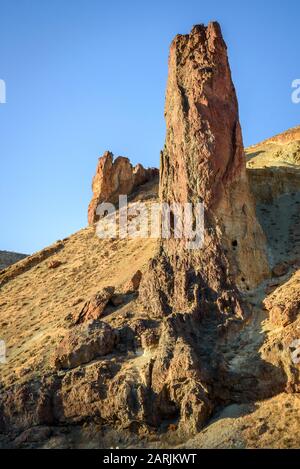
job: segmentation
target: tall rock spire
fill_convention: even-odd
[[[159,255],[154,259],[142,293],[145,297],[145,304],[155,304],[156,313],[203,307],[212,300],[218,304],[220,310],[230,307],[230,299],[220,300],[226,296],[223,292],[234,290],[236,286],[241,290],[253,289],[268,275],[269,269],[266,255],[265,236],[256,218],[254,204],[249,188],[246,172],[246,163],[238,111],[238,104],[227,56],[227,49],[218,23],[212,22],[206,28],[203,24],[195,26],[189,35],[177,35],[171,45],[169,60],[169,70],[165,110],[167,129],[165,146],[161,156],[160,185],[160,197],[163,202],[174,203],[195,203],[203,202],[205,211],[204,247],[188,252],[183,241],[178,239],[162,240]]]

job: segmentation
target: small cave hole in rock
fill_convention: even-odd
[[[174,236],[175,224],[175,216],[173,212],[174,211],[170,211],[170,233],[172,237]]]

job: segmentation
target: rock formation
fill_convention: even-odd
[[[283,194],[291,194],[300,190],[300,127],[296,127],[274,137],[252,146],[247,149],[246,153],[249,181],[257,203],[271,204]]]
[[[300,126],[296,126],[296,127],[291,128],[284,132],[267,139],[262,143],[266,144],[283,144],[285,145],[295,141],[295,140],[300,141]]]
[[[207,26],[195,26],[189,35],[178,35],[170,46],[169,71],[165,111],[167,127],[166,143],[161,157],[160,190],[161,201],[170,203],[203,203],[205,211],[204,247],[197,250],[187,250],[183,239],[162,240],[160,255],[153,260],[149,277],[144,282],[145,305],[159,313],[189,309],[193,303],[196,310],[205,309],[204,303],[211,300],[219,303],[221,312],[231,305],[231,298],[221,298],[225,291],[233,290],[233,284],[244,290],[253,288],[269,275],[264,234],[256,219],[254,203],[249,189],[236,94],[231,78],[226,49],[218,23],[211,23]]]
[[[255,288],[269,276],[265,236],[256,218],[254,202],[251,195],[246,174],[246,164],[238,113],[238,106],[227,57],[227,52],[218,23],[211,23],[206,27],[202,25],[194,27],[189,35],[177,36],[170,47],[169,70],[165,112],[167,127],[166,143],[161,156],[160,183],[160,197],[162,202],[173,203],[203,203],[205,212],[204,245],[196,249],[189,249],[185,239],[172,238],[160,241],[159,252],[151,262],[140,288],[140,299],[145,309],[154,317],[164,319],[156,356],[153,360],[151,382],[160,414],[172,415],[171,409],[180,416],[179,431],[185,435],[198,431],[207,419],[218,400],[231,393],[237,378],[228,373],[226,362],[219,351],[220,343],[235,329],[229,326],[241,327],[248,313],[242,302],[241,292]]]
[[[78,325],[79,324],[88,321],[92,319],[99,319],[103,315],[105,308],[114,295],[115,289],[114,287],[107,287],[102,290],[96,294],[92,296],[92,298],[86,302],[81,310],[74,314],[73,320],[74,324]]]
[[[99,160],[94,178],[92,184],[93,196],[88,209],[88,220],[89,224],[95,223],[99,218],[96,213],[98,205],[103,202],[109,202],[114,204],[118,204],[118,199],[119,195],[130,195],[135,189],[158,176],[158,170],[154,168],[145,169],[140,163],[133,168],[128,158],[119,156],[114,161],[112,152],[107,151]]]
[[[116,335],[110,326],[97,320],[91,320],[86,323],[70,331],[58,347],[53,358],[54,364],[58,369],[69,369],[77,367],[83,364],[91,362],[96,357],[107,355],[113,350],[116,340]]]
[[[189,250],[185,240],[172,237],[157,243],[152,239],[99,239],[95,234],[94,226],[90,226],[0,272],[0,332],[6,346],[7,363],[1,367],[0,398],[0,447],[156,447],[171,447],[185,442],[190,436],[197,435],[191,444],[209,447],[250,447],[299,445],[299,354],[300,215],[300,191],[282,202],[270,198],[268,206],[257,204],[257,213],[267,234],[268,252],[272,254],[271,279],[265,253],[265,238],[257,221],[247,179],[236,97],[230,74],[226,49],[218,24],[212,22],[208,27],[196,26],[189,35],[177,36],[171,45],[166,106],[167,138],[161,161],[160,198],[167,203],[203,202],[205,209],[204,247]],[[131,203],[143,202],[150,207],[157,202],[157,170],[146,170],[139,165],[134,169],[126,158],[114,159],[109,152],[100,159],[93,185],[94,196],[89,209],[90,223],[96,222],[95,211],[101,201],[116,203],[119,194],[131,194]],[[279,224],[287,244],[278,241]]]

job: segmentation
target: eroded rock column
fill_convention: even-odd
[[[146,304],[153,305],[156,314],[205,307],[204,303],[217,302],[220,310],[225,311],[232,306],[229,292],[238,288],[242,290],[252,289],[267,277],[269,270],[266,255],[265,237],[257,220],[246,174],[246,163],[238,111],[238,105],[227,56],[227,49],[218,23],[210,23],[207,27],[200,25],[194,27],[189,35],[177,35],[171,45],[169,60],[169,71],[165,110],[167,129],[165,146],[161,156],[160,183],[160,197],[162,202],[193,203],[203,202],[205,210],[205,237],[203,249],[187,250],[184,241],[176,239],[162,240],[158,256],[153,260],[148,278],[142,293]]]

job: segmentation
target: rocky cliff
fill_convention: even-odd
[[[107,447],[264,447],[299,447],[299,365],[296,344],[299,319],[299,261],[297,254],[300,249],[300,190],[269,198],[266,204],[256,199],[256,214],[247,179],[254,169],[249,166],[259,155],[249,158],[247,174],[235,92],[231,79],[226,49],[218,23],[194,27],[189,35],[177,36],[171,45],[166,103],[167,136],[161,162],[159,191],[156,177],[148,177],[141,168],[134,169],[126,158],[114,159],[108,152],[100,159],[93,185],[94,195],[89,211],[90,222],[94,223],[97,204],[102,201],[116,202],[120,193],[130,194],[130,204],[143,201],[149,209],[159,199],[168,202],[203,202],[205,209],[204,247],[188,250],[184,239],[171,238],[157,242],[153,239],[98,239],[94,224],[0,272],[0,337],[6,344],[7,363],[0,365],[0,447],[42,448]],[[255,194],[259,192],[254,178],[251,183]],[[292,142],[281,143],[282,152]],[[261,221],[265,236],[256,218]],[[269,271],[266,249],[271,266]]]
[[[300,187],[300,127],[296,127],[281,134],[250,147],[246,151],[248,174],[252,190],[254,194],[256,202],[261,203],[271,203],[284,194],[289,194],[299,191]]]
[[[157,305],[161,312],[187,309],[193,301],[196,309],[205,308],[204,303],[212,298],[218,303],[226,291],[234,290],[233,285],[245,290],[256,286],[268,276],[265,237],[256,217],[253,198],[250,193],[246,171],[246,165],[235,90],[232,82],[226,47],[218,23],[210,23],[208,27],[196,25],[189,35],[177,35],[170,48],[168,80],[165,111],[167,130],[165,147],[161,157],[160,196],[162,202],[183,204],[188,202],[195,205],[200,202],[204,203],[205,217],[204,247],[195,251],[186,250],[185,241],[173,239],[162,242],[160,255],[154,260],[150,270],[151,279],[145,285],[145,304]]]

